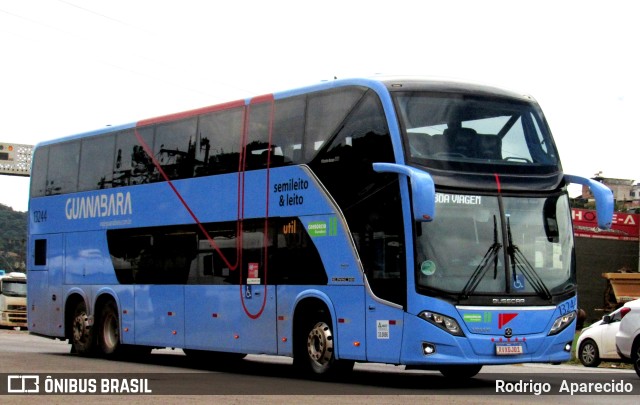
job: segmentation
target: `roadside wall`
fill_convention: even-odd
[[[605,306],[604,296],[608,281],[602,277],[602,273],[615,272],[624,267],[637,270],[638,266],[638,253],[639,246],[637,241],[625,241],[576,237],[575,242],[578,285],[578,306],[586,311],[587,317],[586,322],[591,323],[599,319],[606,313],[602,310]]]
[[[639,253],[640,215],[615,212],[611,229],[605,231],[598,229],[595,211],[573,208],[572,212],[575,240],[576,260],[578,284],[578,306],[586,311],[587,317],[586,322],[589,323],[599,319],[605,314],[605,292],[608,283],[606,279],[602,277],[602,273],[611,273],[616,272],[623,268],[637,272],[639,264]]]

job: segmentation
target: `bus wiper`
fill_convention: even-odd
[[[511,260],[512,274],[512,280],[516,280],[516,270],[519,269],[526,279],[531,285],[538,295],[546,299],[551,299],[551,294],[542,279],[531,264],[520,250],[517,245],[513,244],[509,217],[507,217],[507,229],[508,243],[507,252]]]
[[[502,246],[498,241],[497,222],[496,216],[494,214],[494,241],[485,254],[479,265],[475,269],[471,277],[468,281],[463,289],[461,294],[464,299],[468,298],[469,294],[475,290],[483,278],[490,267],[490,264],[493,260],[494,272],[494,279],[497,277],[498,253]]]

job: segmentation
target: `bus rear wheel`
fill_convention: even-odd
[[[71,320],[71,337],[72,351],[80,355],[87,356],[92,355],[95,350],[95,340],[93,330],[88,321],[87,308],[85,302],[81,300],[75,306],[72,319]]]
[[[120,336],[120,329],[118,313],[116,304],[110,301],[102,305],[97,326],[97,338],[98,344],[101,354],[107,357],[115,357],[119,352],[121,347]]]
[[[182,348],[183,352],[188,356],[191,361],[199,365],[208,366],[218,366],[222,365],[227,366],[236,363],[245,358],[248,355],[243,353],[224,352]]]

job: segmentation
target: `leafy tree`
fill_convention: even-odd
[[[0,269],[7,271],[26,271],[26,250],[27,228],[27,213],[15,211],[10,207],[0,204]]]

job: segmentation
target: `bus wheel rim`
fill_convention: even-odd
[[[86,318],[86,313],[83,312],[76,315],[74,319],[72,331],[73,331],[73,336],[74,342],[82,342],[85,340],[87,332],[85,327],[87,316]]]
[[[309,357],[316,365],[324,366],[328,365],[332,357],[333,351],[333,339],[331,330],[327,324],[323,322],[319,322],[313,327],[308,336],[307,342],[307,346]]]

